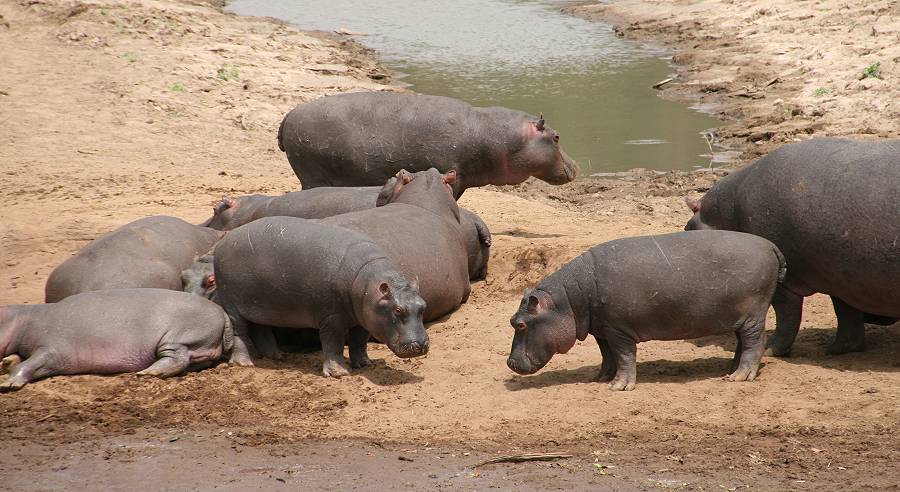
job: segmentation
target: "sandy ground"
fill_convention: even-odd
[[[334,489],[414,488],[510,489],[583,488],[620,490],[662,488],[716,489],[881,490],[900,487],[900,364],[898,327],[870,327],[868,352],[832,357],[823,352],[836,324],[828,301],[820,295],[807,300],[804,322],[791,359],[767,358],[758,382],[725,383],[734,339],[721,337],[684,342],[652,342],[640,345],[637,390],[615,394],[593,381],[600,357],[595,344],[583,342],[530,378],[514,375],[504,366],[512,335],[508,320],[525,288],[593,244],[619,237],[680,230],[689,217],[682,196],[706,191],[715,175],[646,177],[637,175],[625,180],[585,180],[559,188],[532,182],[512,189],[469,189],[461,204],[483,216],[495,235],[489,277],[475,284],[468,305],[429,328],[433,348],[427,357],[400,361],[382,346],[370,349],[377,366],[338,381],[320,377],[321,354],[295,354],[278,363],[262,361],[257,368],[220,367],[163,381],[132,376],[51,378],[0,398],[0,489],[62,489],[77,484],[126,489],[141,475],[145,488],[273,488],[282,483]],[[205,6],[169,0],[67,2],[54,0],[0,1],[0,192],[5,210],[0,226],[0,304],[41,302],[45,279],[52,268],[97,235],[144,215],[168,214],[199,222],[222,194],[279,193],[296,189],[297,182],[274,140],[281,116],[296,104],[322,95],[351,90],[384,90],[383,72],[364,49],[334,39],[302,33],[269,20],[237,18]],[[834,118],[829,134],[854,128],[843,104],[896,105],[897,98],[862,96],[896,90],[880,80],[853,103],[836,96],[824,119]],[[492,455],[525,452],[570,452],[574,458],[553,464],[494,465],[484,473],[466,466]],[[726,111],[757,111],[788,83],[767,87],[764,99],[718,97]],[[666,4],[673,18],[725,15],[720,11],[697,13],[704,5],[739,6],[711,2]],[[787,135],[794,118],[767,126],[774,134],[762,144],[742,144],[748,155]],[[874,125],[896,133],[898,120],[887,113],[869,113]],[[736,39],[719,64],[733,63],[743,38]],[[884,78],[897,69],[880,54]],[[778,59],[758,49],[753,57]],[[733,122],[721,134],[742,126]]]

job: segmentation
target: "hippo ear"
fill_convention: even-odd
[[[417,278],[410,281],[410,284],[417,292],[419,287],[418,280]]]
[[[539,299],[534,295],[530,295],[528,298],[528,302],[527,309],[528,313],[533,314],[537,314],[541,308],[541,304]]]
[[[541,132],[543,132],[545,128],[545,121],[542,113],[540,113],[538,121],[535,124],[536,129]]]
[[[386,282],[381,282],[378,288],[379,292],[383,298],[390,298],[391,296],[391,292],[390,285]]]
[[[685,197],[685,201],[689,209],[694,213],[698,213],[701,208],[701,201],[695,198],[689,197]]]
[[[216,279],[215,274],[211,273],[210,272],[203,280],[202,284],[204,288],[215,288],[216,284]]]
[[[449,170],[443,177],[442,179],[445,184],[451,185],[456,182],[457,177],[457,173],[456,170]]]
[[[409,184],[413,179],[413,177],[409,172],[405,170],[402,170],[397,173],[397,177],[402,184],[403,185]]]

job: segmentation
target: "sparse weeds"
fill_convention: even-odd
[[[875,62],[864,69],[862,73],[861,79],[872,78],[881,79],[881,73],[880,62]]]
[[[138,58],[136,54],[132,52],[126,52],[121,55],[121,58],[125,59],[128,63],[134,63],[138,61]]]
[[[182,92],[186,89],[185,88],[180,82],[174,82],[169,88],[170,91],[175,92]]]
[[[817,87],[812,93],[813,97],[819,98],[829,94],[832,92],[832,89],[828,87]]]
[[[217,78],[224,81],[239,80],[239,72],[235,67],[226,65],[221,67],[217,71]]]

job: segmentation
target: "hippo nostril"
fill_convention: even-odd
[[[428,340],[422,342],[416,341],[400,344],[397,351],[397,355],[403,357],[413,357],[427,354],[429,347]]]

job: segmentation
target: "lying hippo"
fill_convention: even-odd
[[[0,385],[0,391],[16,390],[36,379],[61,374],[110,374],[128,372],[161,377],[175,376],[191,368],[208,367],[231,349],[232,337],[231,324],[219,306],[207,300],[181,292],[158,289],[121,289],[76,294],[57,303],[33,305],[0,306],[0,369],[10,373]]]
[[[688,199],[688,205],[694,214],[684,229],[721,229],[747,232],[769,239],[782,250],[790,266],[788,277],[773,299],[777,323],[771,346],[775,355],[784,357],[789,353],[801,323],[803,297],[820,292],[831,296],[838,320],[837,337],[827,351],[833,354],[865,350],[864,322],[890,324],[900,317],[900,157],[900,140],[857,142],[842,139],[822,138],[786,145],[716,183],[700,201]]]
[[[394,179],[388,181],[379,195],[379,207],[322,219],[322,223],[357,231],[364,234],[381,247],[405,277],[417,281],[420,294],[427,304],[424,314],[424,321],[431,321],[455,310],[466,301],[470,292],[469,276],[464,233],[460,220],[460,212],[451,190],[456,172],[451,171],[445,175],[433,168],[413,174],[401,170]]]
[[[555,185],[571,182],[577,174],[577,165],[559,147],[559,133],[546,126],[543,118],[501,107],[475,108],[462,101],[446,97],[378,92],[367,92],[327,96],[298,106],[286,115],[279,128],[278,143],[305,189],[327,186],[353,186],[380,185],[400,170],[421,171],[434,167],[444,173],[455,169],[458,178],[452,187],[458,198],[466,188],[493,184],[497,185],[518,184],[533,176]]]
[[[518,374],[531,374],[542,368],[554,354],[567,352],[577,340],[584,340],[589,333],[595,337],[602,355],[600,381],[610,381],[611,390],[632,390],[636,383],[636,343],[650,340],[674,340],[734,332],[739,337],[734,362],[735,370],[727,379],[734,381],[752,381],[756,377],[764,346],[766,314],[777,284],[786,272],[784,258],[772,243],[753,235],[724,231],[702,231],[620,239],[595,246],[541,281],[534,290],[526,290],[518,310],[510,319],[515,332],[507,365]]]
[[[407,281],[397,270],[382,249],[365,236],[349,230],[291,217],[270,217],[255,221],[230,231],[214,249],[215,297],[232,319],[236,335],[231,361],[241,365],[253,365],[248,350],[248,323],[285,328],[318,328],[324,355],[323,374],[339,378],[349,373],[343,358],[344,339],[349,335],[351,365],[355,368],[368,366],[367,344],[370,334],[385,342],[397,356],[405,358],[427,354],[429,343],[421,318],[426,306],[414,284]],[[265,355],[278,350],[269,330],[267,336],[256,338],[258,350]]]
[[[227,231],[263,217],[278,216],[285,216],[310,219],[317,219],[374,208],[381,189],[393,189],[392,185],[372,187],[324,187],[289,193],[279,196],[251,195],[232,198],[226,197],[214,207],[213,216],[200,225],[223,231]],[[470,280],[481,280],[485,278],[490,254],[491,234],[487,226],[478,215],[460,207],[460,220],[463,226],[466,248],[469,259],[468,267]],[[389,182],[393,183],[398,178],[392,177]]]
[[[175,217],[156,216],[140,219],[125,225],[92,241],[52,271],[45,287],[45,299],[47,303],[57,302],[69,296],[83,292],[111,289],[132,288],[156,288],[178,290],[182,288],[180,277],[182,270],[189,267],[198,256],[209,251],[222,233],[208,228],[195,226]]]

